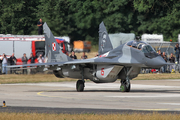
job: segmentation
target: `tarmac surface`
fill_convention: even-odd
[[[76,87],[76,82],[69,82],[47,83],[29,83],[7,84],[0,84],[0,112],[28,112],[51,113],[97,113],[131,113],[138,112],[147,113],[157,111],[155,112],[170,113],[180,113],[180,80],[131,80],[131,91],[124,93],[119,91],[120,83],[119,81],[112,83],[108,83],[98,84],[91,82],[86,82],[84,92],[76,92],[75,85]],[[7,107],[3,107],[3,101],[5,101]]]

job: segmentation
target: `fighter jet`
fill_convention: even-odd
[[[76,84],[76,90],[79,92],[84,91],[85,84],[85,80],[88,79],[96,83],[109,83],[114,82],[118,79],[121,79],[120,91],[125,92],[129,92],[131,87],[130,80],[136,77],[140,72],[141,68],[159,68],[162,66],[166,65],[166,63],[162,57],[158,55],[154,49],[148,44],[144,42],[137,40],[133,40],[117,47],[113,49],[113,47],[104,24],[103,21],[99,26],[99,56],[94,58],[82,60],[74,60],[62,52],[60,47],[56,41],[46,22],[43,26],[45,38],[45,50],[46,63],[29,64],[25,65],[7,66],[10,67],[37,66],[40,69],[48,68],[49,70],[53,70],[54,75],[59,78],[66,77],[79,79]]]

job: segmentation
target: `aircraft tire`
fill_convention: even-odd
[[[84,91],[84,82],[82,80],[78,80],[76,84],[76,89],[79,93],[80,92]]]
[[[126,92],[130,92],[131,85],[129,83],[128,89],[127,87]]]
[[[126,92],[127,90],[127,88],[125,84],[121,84],[120,89],[121,92]]]

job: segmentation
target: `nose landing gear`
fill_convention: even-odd
[[[84,82],[85,84],[84,75],[84,67],[81,67],[82,71],[81,75],[82,73],[82,80],[78,80],[76,84],[76,89],[79,93],[80,92],[84,91],[84,86],[85,88]]]
[[[131,85],[130,82],[129,76],[131,72],[133,69],[133,67],[129,67],[131,68],[125,68],[126,78],[127,79],[121,79],[121,83],[120,90],[122,92],[130,92]]]

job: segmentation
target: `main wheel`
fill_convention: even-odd
[[[82,80],[78,80],[76,84],[76,89],[78,92],[82,92],[84,89],[84,82]]]
[[[121,82],[120,91],[123,92],[130,92],[131,84],[130,86],[130,82],[128,87],[127,88],[127,84],[125,80],[122,80]]]
[[[120,91],[122,92],[126,92],[127,90],[126,85],[122,83],[120,87]]]
[[[129,83],[129,85],[126,90],[125,92],[130,92],[131,85]]]

